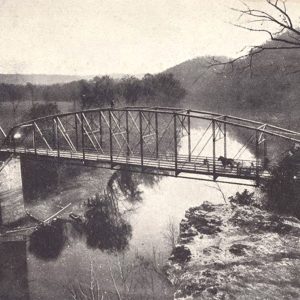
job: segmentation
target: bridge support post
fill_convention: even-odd
[[[143,171],[143,163],[144,157],[143,140],[143,126],[142,117],[142,113],[143,112],[139,111],[139,123],[140,139],[140,149],[141,163],[141,167]]]
[[[156,110],[155,115],[155,132],[156,148],[156,159],[159,159],[159,142],[158,127],[158,113]]]
[[[21,169],[21,165],[20,158],[12,155],[4,161],[4,165],[0,173],[0,225],[2,222],[3,225],[15,223],[19,221],[25,217],[25,213],[23,191]]]
[[[76,151],[78,151],[78,145],[79,147],[78,138],[78,125],[77,116],[75,113],[75,120],[74,118],[75,126],[75,143]]]
[[[256,130],[255,148],[256,164],[256,186],[259,186],[259,132],[260,131]]]
[[[85,146],[84,131],[84,122],[83,113],[80,114],[81,131],[81,139],[82,147],[82,151],[83,163],[85,160]]]
[[[109,134],[110,150],[110,155],[111,167],[113,170],[113,140],[112,140],[113,138],[112,127],[111,114],[111,110],[108,110],[109,118]]]
[[[60,148],[59,135],[58,122],[56,116],[53,120],[54,124],[55,139],[55,143],[57,151],[57,156],[59,159],[60,155]]]
[[[215,130],[216,132],[215,127],[215,120],[212,120],[212,124],[213,138],[213,180],[216,180],[217,177],[216,172],[216,137]]]
[[[268,166],[266,165],[268,165],[267,150],[267,141],[265,137],[264,144],[264,163],[263,161],[264,168],[265,170]]]
[[[37,154],[36,139],[36,131],[35,124],[33,121],[32,125],[33,129],[33,146],[35,154],[36,156]]]
[[[174,153],[175,169],[175,176],[179,175],[178,174],[178,166],[177,149],[177,119],[176,121],[177,116],[175,112],[173,115],[174,129]]]
[[[99,142],[102,149],[103,147],[103,135],[102,120],[102,115],[100,110],[99,112]]]
[[[191,126],[190,121],[190,110],[188,110],[188,161],[191,162],[191,137],[190,130]]]
[[[127,144],[126,151],[126,158],[128,159],[130,153],[129,142],[129,130],[128,115],[128,111],[127,109],[125,114],[126,120],[126,146]]]
[[[224,134],[223,132],[224,136],[224,157],[227,158],[227,125],[225,122],[224,124],[223,130],[224,128]],[[227,121],[225,120],[227,119],[225,115],[224,117],[224,121]]]

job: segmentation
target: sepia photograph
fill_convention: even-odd
[[[300,0],[78,0],[0,0],[0,300],[211,300],[300,300]]]

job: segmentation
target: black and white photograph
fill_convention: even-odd
[[[0,0],[0,300],[253,300],[300,300],[300,0],[68,0]]]

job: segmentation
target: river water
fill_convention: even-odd
[[[170,253],[178,231],[179,222],[188,208],[199,205],[204,201],[210,201],[214,203],[223,203],[225,199],[239,191],[243,191],[246,186],[210,182],[181,178],[151,176],[124,172],[117,172],[109,184],[115,198],[101,207],[100,220],[96,221],[100,211],[93,206],[95,199],[77,205],[75,210],[78,216],[85,215],[89,222],[85,228],[79,219],[68,221],[58,221],[48,228],[41,228],[40,232],[34,234],[25,241],[1,243],[0,248],[0,293],[1,299],[119,299],[172,299],[173,290],[163,276],[163,267]],[[228,157],[243,145],[228,136]],[[185,155],[187,140],[182,138],[180,153]],[[245,159],[253,159],[252,155],[247,149],[243,154]],[[206,148],[201,155],[209,155],[212,149]],[[218,143],[217,154],[222,152],[222,143]],[[202,130],[193,130],[192,135],[200,135]],[[97,234],[97,229],[102,232]],[[202,148],[201,144],[196,147]],[[95,193],[91,192],[90,197]]]

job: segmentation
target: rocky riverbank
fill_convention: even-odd
[[[214,205],[205,201],[201,206],[192,208],[186,211],[185,217],[180,224],[180,234],[178,244],[173,250],[167,269],[168,278],[176,287],[175,298],[182,299],[300,299],[300,222],[297,218],[285,217],[270,213],[253,206],[234,204]]]

